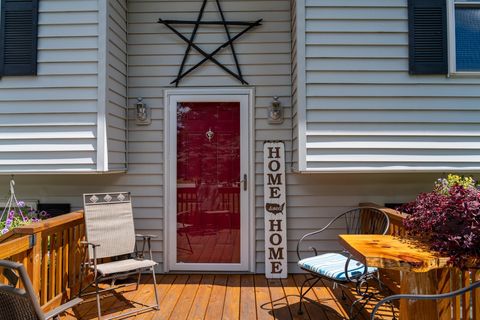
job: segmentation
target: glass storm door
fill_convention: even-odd
[[[191,97],[180,98],[171,106],[175,111],[176,138],[175,211],[176,231],[171,237],[175,253],[174,262],[171,266],[173,270],[191,270],[214,271],[247,270],[247,217],[244,211],[247,187],[247,173],[242,155],[246,152],[248,138],[243,138],[242,125],[246,125],[246,119],[242,122],[242,116],[249,113],[243,111],[242,101],[228,101],[228,99],[216,99],[210,96],[210,101],[196,101],[202,99]]]

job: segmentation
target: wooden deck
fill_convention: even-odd
[[[321,303],[321,307],[306,301],[303,315],[297,315],[299,304],[299,287],[305,279],[305,275],[290,275],[288,279],[282,280],[268,280],[262,275],[157,275],[157,286],[160,302],[160,311],[148,312],[129,318],[134,320],[161,319],[170,319],[174,320],[189,319],[210,319],[214,320],[225,319],[319,319],[333,320],[348,319],[347,306],[342,304],[330,287],[319,284],[308,294],[308,298]],[[138,291],[134,291],[134,286],[121,289],[115,294],[105,296],[102,300],[103,316],[114,316],[130,311],[135,305],[126,300],[130,299],[136,301],[136,305],[145,304],[152,304],[154,300],[152,278],[145,276]],[[93,295],[90,299],[67,313],[61,319],[96,319],[96,304]]]

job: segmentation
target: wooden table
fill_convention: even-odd
[[[449,258],[440,256],[431,251],[420,243],[388,235],[339,235],[340,242],[356,259],[373,267],[402,271],[401,282],[401,293],[426,294],[433,294],[438,293],[438,284],[450,279],[442,279],[443,275],[446,277],[449,273],[447,272],[438,272],[438,269],[446,268]],[[402,299],[400,302],[400,320],[412,319],[419,320],[444,320],[451,319],[450,310],[448,301],[440,300],[439,301],[429,300],[418,301]]]

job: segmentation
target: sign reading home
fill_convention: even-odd
[[[286,215],[285,160],[284,142],[268,142],[264,144],[264,197],[265,201],[264,205],[265,219],[265,273],[267,278],[286,278],[288,274],[287,263]]]

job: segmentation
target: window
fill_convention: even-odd
[[[450,0],[449,7],[449,69],[450,73],[461,73],[480,72],[480,0]]]

